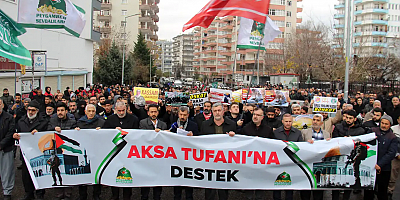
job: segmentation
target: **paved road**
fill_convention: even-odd
[[[18,199],[23,197],[24,193],[24,189],[22,184],[21,175],[21,170],[16,170],[16,180],[14,189],[13,194],[13,199]],[[172,187],[163,187],[162,199],[169,200],[173,200],[173,191]],[[239,191],[231,191],[229,199],[232,200],[244,200],[245,198],[243,192]],[[204,189],[194,189],[194,199],[199,200],[204,199]],[[107,200],[111,198],[111,192],[109,187],[103,187],[101,198]],[[53,200],[55,195],[55,189],[47,189],[45,197],[46,200]],[[394,194],[393,199],[400,199],[400,179],[396,185],[397,189]],[[133,192],[132,199],[140,199],[140,188],[133,188]],[[272,200],[272,192],[268,190],[265,194],[264,200]],[[351,200],[362,200],[363,198],[362,194],[356,195],[352,194]],[[78,198],[78,187],[74,187],[73,191],[73,195],[72,199]],[[326,191],[324,196],[326,200],[331,200],[331,191]],[[295,200],[300,200],[299,193],[295,191]],[[92,190],[93,188],[89,187],[89,196],[91,200]],[[20,162],[18,158],[15,164],[19,166]],[[1,193],[0,195],[0,199],[4,199]]]

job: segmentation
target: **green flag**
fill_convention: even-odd
[[[212,88],[218,88],[218,82],[213,82],[212,84]]]
[[[8,16],[0,9],[0,56],[10,59],[17,63],[28,66],[32,66],[32,59],[30,53],[22,44],[17,37],[25,33],[27,31],[23,27],[18,24]]]

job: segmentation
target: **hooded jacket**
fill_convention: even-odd
[[[0,150],[3,150],[4,152],[8,152],[12,150],[13,150],[14,144],[13,134],[15,130],[15,126],[14,119],[12,115],[8,113],[3,111],[0,115]]]

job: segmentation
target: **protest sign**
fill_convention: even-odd
[[[169,132],[162,132],[157,133],[153,130],[118,130],[114,129],[86,130],[65,130],[60,133],[48,132],[40,132],[33,135],[29,133],[21,133],[20,146],[31,177],[36,189],[52,188],[55,182],[58,186],[60,181],[57,176],[54,183],[51,171],[59,170],[63,185],[98,184],[120,187],[183,186],[207,188],[232,189],[293,190],[327,188],[331,189],[359,187],[365,189],[372,189],[375,183],[376,146],[368,144],[361,146],[355,146],[354,140],[366,142],[376,139],[374,134],[343,138],[334,138],[329,141],[316,141],[313,145],[306,142],[292,142],[239,135],[231,137],[226,134],[219,134],[188,137]],[[364,148],[362,159],[357,161],[358,157],[351,157],[356,154],[357,148]],[[51,167],[49,163],[54,160],[56,155],[60,160],[60,165]],[[357,169],[364,173],[356,173]],[[355,164],[345,164],[353,161]],[[356,178],[361,181],[357,183]]]
[[[190,95],[190,102],[191,100],[194,106],[195,107],[200,106],[198,107],[203,107],[205,102],[208,101],[208,93],[204,92],[202,93],[195,93]]]
[[[229,103],[230,105],[232,96],[232,91],[230,90],[225,90],[221,89],[211,88],[210,91],[209,95],[211,103],[212,102]]]
[[[313,115],[311,114],[309,115],[293,115],[293,127],[298,129],[300,130],[310,128],[312,127],[312,123]]]
[[[264,102],[265,90],[266,89],[260,88],[251,88],[250,91],[249,95],[248,93],[248,89],[242,89],[242,101],[245,102],[247,98],[247,103],[254,103],[259,104]]]
[[[188,93],[182,92],[165,92],[165,98],[166,104],[174,106],[188,105],[187,104],[189,101],[190,97]]]
[[[266,90],[265,93],[265,106],[273,106],[284,107],[288,107],[289,105],[288,98],[289,100],[289,91],[277,90]]]
[[[319,112],[336,113],[337,111],[337,106],[338,98],[334,97],[326,97],[314,96],[313,100],[314,100],[313,108],[313,112]]]
[[[159,89],[157,88],[148,88],[138,87],[134,87],[134,103],[140,105],[144,106],[146,104],[158,104]]]

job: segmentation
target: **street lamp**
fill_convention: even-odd
[[[124,35],[123,42],[124,40],[123,45],[123,53],[122,68],[122,74],[121,87],[124,83],[124,73],[125,57],[125,52],[126,36],[126,32],[127,18],[139,15],[142,15],[140,14],[133,14],[135,15],[130,15],[125,17],[124,20]]]

